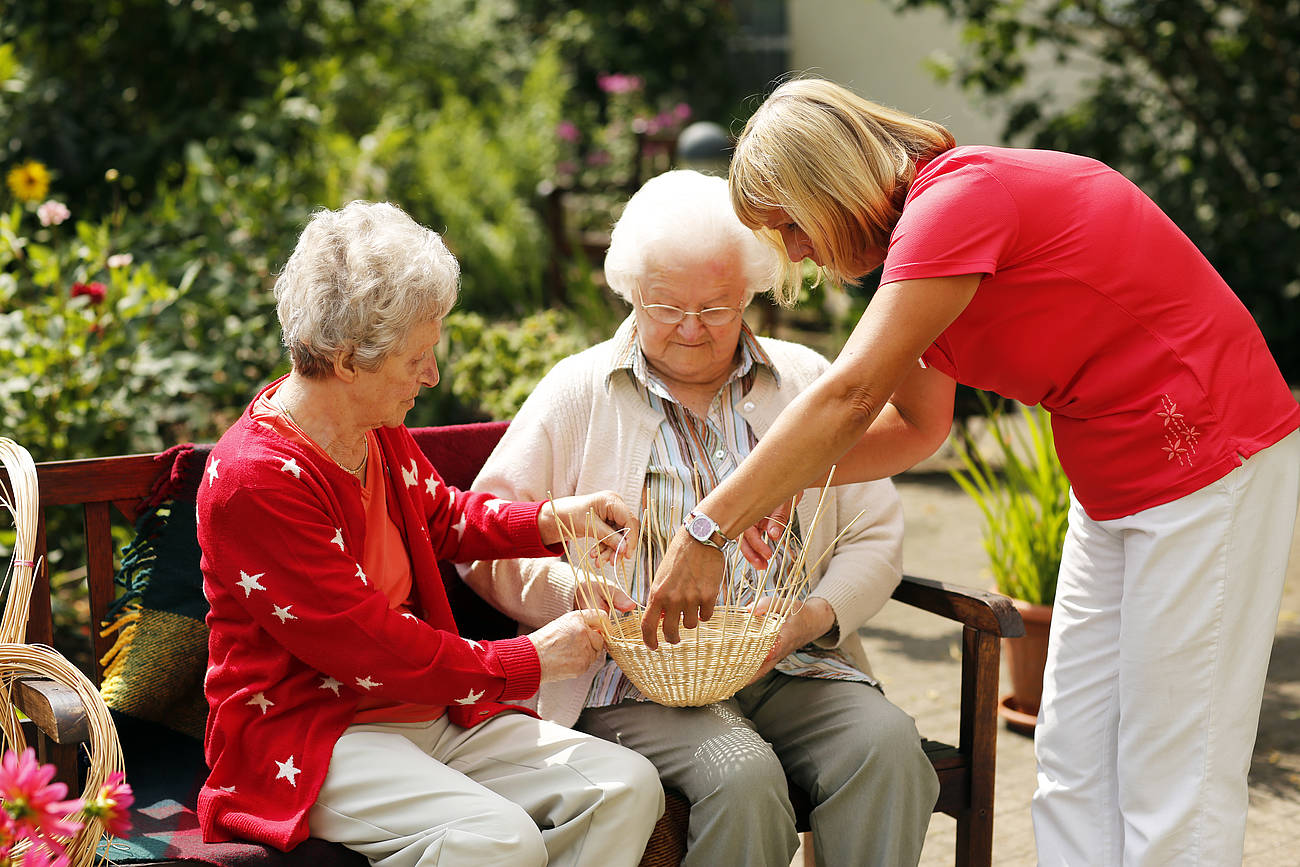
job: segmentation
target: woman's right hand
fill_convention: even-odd
[[[604,645],[603,637],[597,628],[600,612],[589,609],[568,612],[528,635],[537,652],[541,669],[541,683],[569,679],[584,673],[596,660]]]

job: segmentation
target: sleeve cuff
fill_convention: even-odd
[[[513,556],[528,557],[563,556],[564,550],[560,544],[549,546],[542,543],[538,521],[541,509],[550,501],[539,502],[515,502],[506,507],[506,526],[511,538],[519,548]]]
[[[492,646],[504,670],[506,683],[498,699],[500,701],[518,701],[526,699],[534,695],[540,687],[540,660],[533,644],[527,636],[520,636],[515,638],[493,641]]]

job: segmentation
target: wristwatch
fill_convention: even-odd
[[[684,525],[691,537],[701,543],[720,550],[724,550],[723,546],[731,542],[721,531],[718,524],[714,520],[697,509],[691,511]]]

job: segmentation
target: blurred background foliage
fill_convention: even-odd
[[[737,130],[771,76],[735,47],[747,20],[773,11],[756,0],[635,2],[511,0],[65,0],[59,3],[7,3],[0,25],[0,173],[36,163],[47,171],[40,197],[29,185],[0,190],[4,333],[0,333],[1,407],[7,428],[29,438],[38,460],[156,448],[184,439],[214,439],[259,385],[286,368],[268,288],[311,211],[360,198],[393,200],[445,236],[463,264],[463,293],[443,350],[448,382],[425,396],[410,421],[421,424],[509,415],[553,359],[608,334],[623,312],[579,255],[561,260],[542,190],[568,185],[588,194],[569,227],[575,232],[606,230],[641,175],[637,144],[704,118]],[[1117,167],[1145,188],[1196,241],[1254,312],[1288,378],[1300,381],[1300,171],[1289,157],[1300,144],[1300,0],[1026,0],[888,0],[881,8],[940,7],[964,24],[967,50],[959,58],[934,60],[934,72],[1010,108],[1007,141],[1088,153]],[[807,286],[801,309],[757,312],[756,322],[834,351],[872,291],[870,278],[863,287]],[[54,328],[90,328],[75,356],[48,351]],[[69,219],[45,223],[36,212],[47,199],[67,206]],[[74,283],[104,285],[104,300],[69,294]],[[113,254],[130,254],[131,264],[108,267]],[[1030,74],[1045,65],[1061,67],[1065,75]]]
[[[182,439],[213,439],[230,423],[259,384],[286,369],[269,288],[311,211],[359,198],[392,200],[445,237],[463,265],[460,339],[447,341],[444,364],[455,386],[432,390],[420,404],[412,423],[454,422],[509,414],[554,359],[605,334],[622,312],[594,285],[589,268],[570,268],[565,307],[534,321],[526,318],[553,305],[546,277],[555,252],[538,201],[538,184],[555,176],[563,157],[591,163],[615,187],[630,155],[604,150],[618,137],[605,131],[616,97],[600,81],[613,74],[636,76],[638,96],[654,92],[654,105],[637,106],[650,118],[659,105],[738,103],[725,86],[724,53],[706,51],[735,26],[728,7],[703,0],[670,0],[654,4],[550,3],[511,0],[69,0],[58,4],[8,3],[0,24],[0,167],[7,171],[35,160],[49,170],[48,191],[33,199],[5,189],[0,201],[11,206],[4,311],[12,314],[0,345],[0,366],[12,384],[0,393],[7,431],[24,436],[38,460],[157,448]],[[87,257],[79,226],[100,226],[105,250],[129,251],[134,261],[118,279],[157,283],[170,291],[147,314],[149,337],[123,365],[93,368],[104,393],[119,393],[162,359],[167,387],[136,392],[131,423],[106,420],[104,431],[63,424],[76,391],[55,387],[69,366],[22,346],[41,341],[37,320],[66,305],[73,277],[67,267],[52,280],[33,281],[27,249],[39,243],[110,289],[107,301],[77,305],[97,312],[122,301],[99,252]],[[74,218],[60,225],[38,224],[36,209],[47,196],[67,206]],[[539,322],[558,333],[513,360]],[[583,153],[558,133],[563,122],[586,132]],[[9,376],[18,353],[25,353],[23,379]],[[48,385],[18,398],[28,380]],[[501,355],[485,361],[485,346]]]

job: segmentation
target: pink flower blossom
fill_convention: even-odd
[[[643,83],[641,78],[636,75],[617,74],[607,74],[598,76],[597,81],[599,88],[606,93],[617,94],[632,92],[640,90]]]
[[[31,841],[32,845],[22,854],[22,867],[69,867],[70,860],[64,848],[53,840],[45,838],[37,838]]]
[[[122,267],[126,267],[132,264],[134,256],[130,253],[121,253],[107,257],[106,264],[110,269]]]
[[[556,132],[557,136],[563,140],[569,142],[577,142],[580,136],[580,133],[576,125],[566,119],[557,125]]]
[[[102,302],[106,295],[106,288],[104,284],[100,282],[83,283],[79,282],[75,282],[70,290],[70,296],[74,298],[81,296],[88,296],[92,304],[96,304]]]
[[[683,122],[689,119],[692,115],[692,109],[690,105],[684,102],[680,102],[671,109],[673,117],[679,122]]]
[[[48,200],[37,208],[37,217],[42,226],[56,226],[67,220],[71,215],[70,211],[65,204],[55,200]]]
[[[12,818],[12,828],[15,836],[70,836],[79,830],[81,824],[71,817],[82,808],[81,800],[63,800],[68,792],[65,784],[51,781],[55,771],[54,766],[38,764],[33,748],[28,748],[19,755],[8,750],[0,760],[0,797],[4,811]]]
[[[132,828],[128,810],[134,802],[133,793],[122,772],[114,772],[100,788],[95,798],[86,803],[84,808],[86,816],[99,818],[103,827],[109,834],[119,837],[125,836]]]

